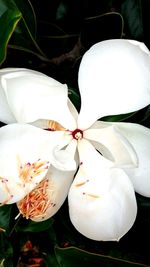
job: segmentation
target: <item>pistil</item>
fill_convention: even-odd
[[[79,129],[76,129],[72,132],[71,133],[74,139],[79,140],[81,140],[83,137],[83,131]]]

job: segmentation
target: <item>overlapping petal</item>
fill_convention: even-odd
[[[136,168],[125,168],[126,174],[127,172],[134,186],[135,190],[135,191],[144,196],[149,197],[150,197],[150,129],[147,128],[141,125],[132,123],[115,123],[116,127],[117,127],[121,134],[125,136],[135,149],[138,159],[138,164]]]
[[[63,132],[57,132],[51,133],[30,125],[26,124],[11,124],[0,128],[0,196],[0,203],[4,204],[5,203],[9,204],[20,200],[38,184],[45,176],[51,163],[61,169],[71,170],[71,168],[76,169],[76,165],[74,161],[74,157],[71,158],[70,153],[70,159],[68,163],[68,152],[66,152],[66,162],[65,159],[65,151],[63,151],[63,163],[60,155],[59,158],[54,155],[54,149],[57,145],[63,134]]]
[[[102,123],[102,129],[101,127],[101,123],[100,121],[96,123],[98,124],[99,122],[99,129],[94,129],[92,128],[84,131],[84,138],[94,141],[98,142],[98,146],[97,144],[96,147],[99,151],[101,153],[107,158],[107,157],[114,162],[114,166],[119,167],[125,166],[127,167],[131,166],[132,167],[136,167],[138,163],[136,152],[134,148],[128,140],[122,135],[118,132],[114,125],[108,124],[104,124],[108,126],[104,128]]]
[[[110,240],[119,240],[132,226],[136,218],[137,208],[134,190],[131,182],[123,170],[116,168],[112,168],[112,162],[108,161],[98,153],[87,140],[80,140],[79,145],[80,167],[69,192],[69,208],[70,218],[73,224],[78,231],[87,237],[94,240],[101,240],[105,241]]]
[[[23,70],[5,73],[2,73],[1,78],[1,85],[4,91],[6,96],[7,102],[11,111],[18,122],[25,122],[29,123],[40,119],[53,120],[63,125],[63,127],[68,127],[73,130],[76,126],[76,123],[70,112],[68,105],[68,90],[67,85],[62,84],[54,79],[47,76],[43,74],[33,71],[23,69]]]
[[[135,41],[125,40],[107,40],[96,44],[89,49],[84,55],[81,62],[79,70],[79,76],[78,80],[81,97],[81,110],[79,116],[78,128],[87,129],[90,126],[98,119],[105,116],[132,112],[141,109],[150,103],[150,53],[144,44]]]

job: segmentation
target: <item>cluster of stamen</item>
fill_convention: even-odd
[[[46,214],[46,210],[50,207],[54,207],[56,203],[52,202],[52,196],[49,196],[48,193],[49,180],[46,178],[40,182],[37,187],[33,190],[23,199],[17,203],[18,208],[21,214],[27,219],[44,219],[44,218]],[[53,188],[51,188],[51,192],[53,195]]]
[[[45,130],[54,131],[62,131],[66,129],[62,126],[62,125],[55,121],[51,120],[49,120],[48,123],[48,128]]]
[[[43,161],[39,159],[37,162],[31,163],[30,162],[23,164],[20,165],[19,170],[19,175],[20,179],[24,182],[24,187],[25,185],[25,183],[32,181],[33,179],[34,178],[40,175],[44,172],[49,168],[49,162],[47,161]]]

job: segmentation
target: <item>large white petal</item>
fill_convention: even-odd
[[[66,198],[71,184],[74,176],[75,171],[70,172],[66,172],[60,171],[57,169],[51,166],[45,178],[32,192],[19,202],[18,201],[17,205],[21,214],[28,219],[30,219],[34,221],[43,221],[53,216],[60,208],[64,202]]]
[[[0,128],[0,195],[0,203],[7,203],[7,204],[15,202],[21,199],[37,185],[45,176],[51,163],[58,166],[59,164],[59,168],[68,169],[68,164],[70,165],[70,161],[68,162],[68,151],[66,161],[65,163],[65,150],[63,153],[63,162],[58,163],[59,158],[53,155],[53,151],[59,142],[59,141],[63,135],[63,132],[49,132],[27,124],[11,124]],[[72,157],[73,163],[75,159]]]
[[[138,159],[138,165],[136,168],[126,169],[125,170],[131,179],[132,182],[136,191],[137,192],[142,195],[148,197],[150,197],[150,129],[147,128],[141,125],[132,123],[115,123],[116,126],[120,132],[122,134],[127,138],[134,148],[136,152]]]
[[[70,218],[73,224],[78,231],[90,239],[107,241],[112,240],[119,240],[132,226],[136,218],[137,208],[134,190],[130,180],[123,170],[115,168],[111,168],[112,163],[101,156],[92,146],[88,141],[82,139],[79,144],[80,167],[69,192],[69,208]]]
[[[0,69],[0,121],[1,121],[8,124],[8,123],[12,123],[16,122],[16,119],[12,112],[11,108],[8,103],[7,100],[4,90],[3,86],[2,77],[7,74],[16,72],[16,73],[24,71],[26,71],[26,69],[20,68],[3,68],[5,69]],[[30,74],[32,73],[36,73],[40,74],[40,73],[33,70],[30,70]]]
[[[96,147],[103,156],[107,157],[115,163],[113,164],[117,167],[122,167],[122,166],[126,167],[133,166],[131,167],[136,167],[138,163],[136,153],[133,147],[129,141],[123,135],[119,133],[115,127],[115,125],[107,124],[107,127],[103,127],[103,122],[102,125],[102,129],[101,127],[101,123],[99,120],[99,129],[91,129],[93,128],[84,131],[84,138],[98,142],[98,146],[96,146]]]
[[[7,99],[8,104],[17,121],[20,122],[31,122],[35,121],[39,119],[45,119],[57,121],[57,122],[62,124],[66,128],[72,129],[76,128],[76,124],[74,119],[72,116],[68,106],[68,90],[67,85],[60,83],[54,79],[40,73],[28,70],[17,71],[12,72],[2,75],[1,80],[1,85],[5,92]]]
[[[89,49],[84,55],[81,62],[79,70],[79,88],[81,95],[81,111],[79,117],[79,122],[78,127],[84,129],[90,126],[95,121],[103,116],[127,113],[143,108],[150,103],[150,53],[144,44],[136,41],[124,40],[116,40],[107,40],[96,44]]]
[[[50,120],[46,120],[40,119],[42,120],[38,120],[34,122],[32,122],[32,125],[39,127],[43,129],[48,129],[53,131],[60,130],[58,131],[65,130],[65,128],[60,124],[55,121]],[[68,106],[71,113],[75,120],[77,120],[78,114],[78,113],[75,107],[72,102],[68,99]]]

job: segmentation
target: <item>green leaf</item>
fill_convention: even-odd
[[[23,1],[17,0],[13,0],[15,3],[18,9],[21,14],[22,18],[20,22],[17,26],[16,30],[15,30],[10,43],[10,48],[12,48],[20,50],[24,50],[24,51],[32,53],[40,57],[41,56],[45,57],[44,53],[43,52],[40,48],[37,42],[36,37],[36,20],[35,13],[30,1],[28,0],[21,0]]]
[[[57,261],[56,257],[54,253],[50,253],[52,254],[45,254],[43,257],[45,261],[45,263],[46,263],[48,267],[61,267]]]
[[[36,36],[36,29],[37,31],[36,26],[37,28],[36,23],[36,18],[35,13],[30,1],[28,0],[13,0],[21,14],[22,14],[22,19],[27,28],[29,33],[35,38]]]
[[[141,39],[143,36],[143,26],[142,13],[141,0],[128,0],[124,1],[121,8],[121,12],[124,18],[125,22],[125,23],[127,26],[127,36],[131,38],[137,39]]]
[[[13,267],[12,260],[13,252],[13,248],[12,248],[11,244],[8,239],[4,233],[0,233],[0,267]]]
[[[130,261],[125,259],[117,258],[111,256],[96,254],[88,252],[85,251],[74,247],[65,248],[56,247],[55,250],[57,260],[61,267],[77,267],[75,266],[90,267],[92,266],[97,267],[114,267],[112,266],[119,267],[147,267],[149,266],[141,263],[139,263]]]
[[[43,52],[40,48],[36,40],[36,20],[35,13],[31,4],[29,0],[0,0],[0,30],[1,28],[0,35],[0,64],[3,63],[6,58],[7,50],[8,46],[10,48],[22,50],[37,55],[35,56],[39,56],[45,57],[44,53]]]
[[[51,218],[45,221],[40,222],[36,222],[29,220],[24,219],[20,220],[20,222],[16,225],[15,230],[21,232],[39,232],[44,231],[48,229],[52,226],[54,220]]]
[[[0,227],[2,231],[8,231],[8,230],[10,226],[11,217],[12,213],[12,205],[3,205],[5,206],[1,206],[0,209]]]
[[[124,121],[133,117],[136,113],[137,112],[134,112],[130,113],[117,115],[107,116],[102,118],[101,120],[111,122],[119,122]]]
[[[13,32],[21,18],[21,14],[14,3],[14,1],[8,0],[0,0],[0,64],[2,64],[6,57],[7,50],[7,46],[11,36]]]

